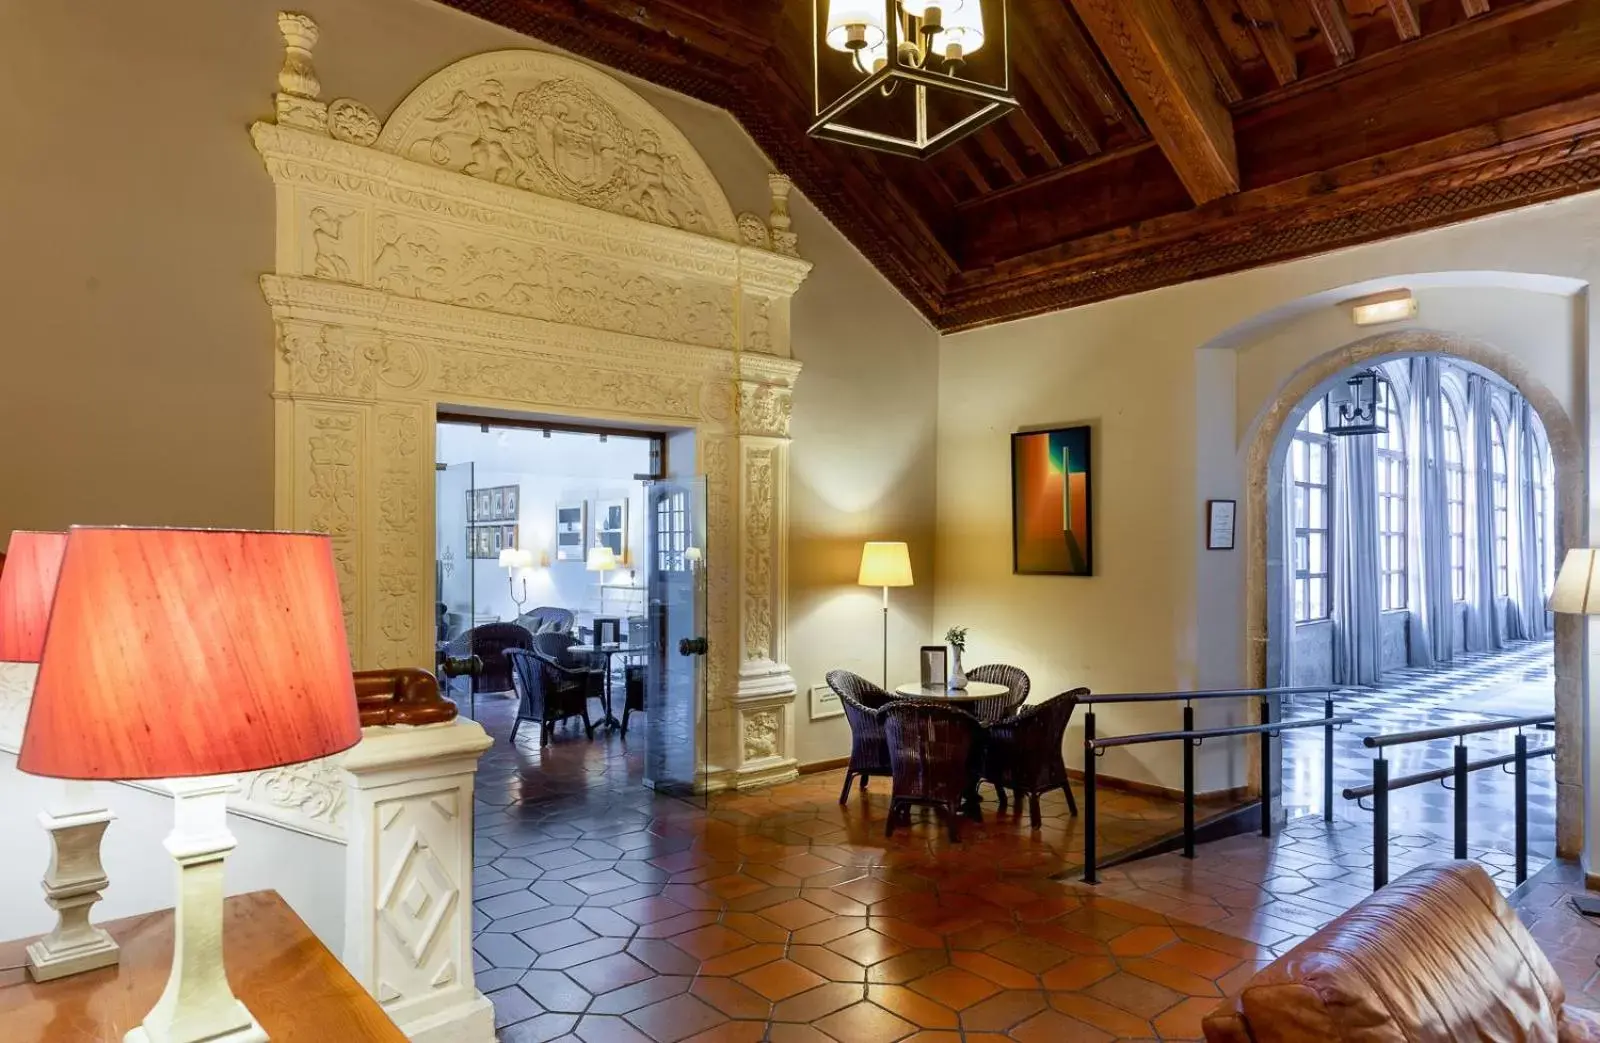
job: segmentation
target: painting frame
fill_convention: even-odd
[[[556,561],[561,562],[585,562],[588,545],[588,504],[586,500],[574,500],[566,502],[558,502],[555,509],[555,525]]]
[[[1231,551],[1236,548],[1236,521],[1237,501],[1232,499],[1208,499],[1206,503],[1206,550]]]
[[[1094,577],[1094,462],[1092,426],[1083,423],[1021,430],[1011,435],[1013,574]],[[1040,522],[1058,516],[1062,528],[1045,533]],[[1060,469],[1055,466],[1058,452],[1064,462]]]

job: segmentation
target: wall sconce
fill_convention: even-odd
[[[1359,326],[1365,326],[1405,320],[1417,316],[1417,302],[1409,289],[1396,289],[1345,302],[1351,309],[1354,323]]]

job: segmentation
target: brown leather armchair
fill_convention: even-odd
[[[1207,1043],[1458,1043],[1467,1040],[1502,1043],[1593,1043],[1600,1040],[1600,1015],[1566,1005],[1563,985],[1542,951],[1480,866],[1470,861],[1426,865],[1400,878],[1333,921],[1252,978],[1237,997],[1226,1000],[1203,1021]]]

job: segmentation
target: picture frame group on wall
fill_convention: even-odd
[[[519,547],[520,486],[509,485],[496,487],[474,488],[466,490],[467,536],[466,544],[470,557],[476,559],[498,559],[501,550]]]
[[[487,559],[498,560],[501,551],[505,549],[514,549],[520,546],[518,526],[514,524],[488,525],[479,524],[467,526],[467,545],[470,556],[475,559]]]
[[[1088,424],[1050,429],[1019,432],[1012,434],[1013,508],[1013,558],[1015,574],[1090,576],[1094,575],[1091,430]]]

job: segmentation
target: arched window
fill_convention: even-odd
[[[1546,456],[1547,446],[1534,432],[1528,431],[1525,436],[1533,442],[1530,448],[1531,470],[1525,478],[1530,490],[1533,512],[1531,537],[1533,541],[1542,598],[1548,598],[1553,582],[1553,482],[1553,466]]]
[[[1330,522],[1331,436],[1326,434],[1326,398],[1314,404],[1296,429],[1290,447],[1289,462],[1292,482],[1294,539],[1294,618],[1297,623],[1327,619],[1330,614]]]
[[[1504,427],[1497,413],[1491,415],[1491,461],[1495,591],[1497,596],[1509,596],[1509,526],[1508,465]]]
[[[1462,436],[1458,412],[1451,397],[1447,394],[1441,396],[1442,406],[1447,502],[1447,517],[1449,537],[1452,600],[1458,601],[1466,600],[1465,472]]]
[[[1384,611],[1403,610],[1407,604],[1407,482],[1404,432],[1400,413],[1390,384],[1379,384],[1378,421],[1386,426],[1386,432],[1374,436],[1379,543],[1381,604]]]

